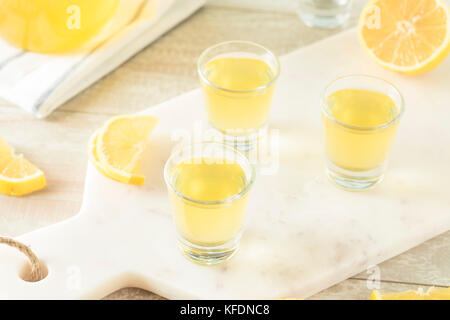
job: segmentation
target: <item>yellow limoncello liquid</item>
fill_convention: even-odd
[[[25,50],[43,53],[51,53],[62,52],[80,47],[99,33],[115,13],[119,0],[0,0],[0,36],[12,44]]]
[[[374,169],[386,160],[397,130],[398,122],[387,125],[397,117],[400,111],[397,105],[388,95],[378,92],[359,89],[344,89],[332,93],[325,101],[328,114],[337,121],[333,121],[326,115],[322,115],[325,127],[325,140],[327,157],[337,166],[344,169],[354,171],[364,171]]]
[[[247,203],[247,194],[225,203],[219,204],[203,203],[207,201],[219,201],[228,199],[239,194],[247,185],[246,176],[243,169],[238,163],[214,158],[192,158],[176,165],[171,172],[172,183],[177,192],[197,201],[191,201],[171,191],[169,192],[174,212],[175,226],[182,237],[192,243],[201,246],[214,246],[223,244],[233,239],[242,230]]]
[[[209,123],[218,130],[224,133],[231,133],[238,136],[241,131],[243,136],[256,131],[265,125],[268,121],[274,89],[274,84],[267,86],[275,76],[274,71],[265,61],[253,58],[225,57],[215,59],[206,64],[204,73],[210,84],[203,82],[205,96]]]

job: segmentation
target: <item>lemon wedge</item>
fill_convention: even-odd
[[[21,155],[17,155],[14,151],[14,149],[9,146],[4,139],[0,138],[0,193],[12,196],[23,196],[42,189],[46,186],[46,181],[44,173]]]
[[[373,291],[371,295],[371,300],[450,300],[450,288],[439,289],[435,288],[430,288],[426,293],[421,289],[414,291],[412,290],[403,292],[395,293],[390,293],[382,294],[376,290]]]

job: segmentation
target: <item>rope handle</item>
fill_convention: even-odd
[[[27,246],[11,238],[7,237],[0,236],[0,244],[5,244],[9,246],[17,249],[25,255],[29,259],[31,266],[31,274],[28,278],[24,280],[32,282],[36,282],[42,280],[45,276],[41,266],[41,264],[38,258],[31,249]]]

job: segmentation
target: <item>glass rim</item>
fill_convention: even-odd
[[[233,41],[229,41],[221,42],[212,46],[211,46],[204,50],[198,59],[197,64],[197,71],[202,81],[216,89],[228,92],[235,93],[251,93],[260,91],[265,89],[269,87],[274,84],[279,77],[280,73],[280,63],[278,58],[272,51],[265,47],[261,45],[251,41],[231,40]],[[228,45],[231,44],[244,44],[260,48],[270,55],[274,59],[276,68],[274,76],[265,84],[256,88],[248,90],[236,90],[224,88],[210,81],[205,75],[200,65],[206,55],[211,51],[221,46]]]
[[[254,166],[250,162],[246,156],[238,150],[224,143],[209,141],[201,142],[193,143],[183,147],[178,152],[172,153],[166,162],[164,168],[164,179],[168,187],[178,196],[188,201],[192,202],[196,204],[205,205],[217,205],[228,204],[234,201],[243,197],[249,191],[255,180],[256,172]],[[194,148],[197,145],[214,145],[222,147],[232,152],[242,158],[250,168],[250,179],[246,179],[246,184],[244,188],[239,192],[228,198],[219,200],[213,200],[209,201],[196,199],[186,195],[176,189],[171,180],[169,176],[169,166],[173,159],[177,156],[181,154],[186,150]]]
[[[390,126],[394,124],[400,120],[404,113],[405,109],[405,101],[403,96],[399,90],[395,85],[390,82],[379,77],[369,75],[361,74],[352,74],[339,77],[329,83],[323,90],[321,94],[321,108],[323,113],[331,120],[346,128],[358,130],[376,130],[385,128]],[[338,120],[331,115],[326,108],[326,104],[325,101],[327,97],[326,93],[329,88],[336,83],[342,80],[348,79],[350,78],[364,78],[379,81],[385,84],[391,88],[397,93],[400,98],[400,104],[398,107],[399,110],[396,116],[391,120],[387,122],[377,126],[370,126],[368,127],[351,125]]]

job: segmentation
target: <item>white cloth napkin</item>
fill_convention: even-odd
[[[16,48],[0,39],[0,98],[7,103],[19,106],[39,118],[44,118],[68,100],[120,65],[180,22],[187,18],[204,4],[206,0],[121,0],[114,22],[109,24],[115,31],[107,30],[109,37],[91,50],[84,53],[60,55],[47,55],[28,52]]]

